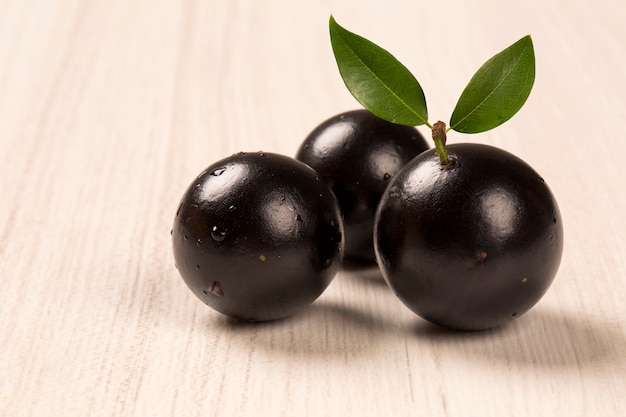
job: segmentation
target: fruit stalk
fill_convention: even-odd
[[[439,121],[434,123],[432,127],[432,137],[435,144],[435,148],[438,155],[440,159],[440,162],[443,167],[446,167],[450,165],[450,160],[447,151],[445,147],[447,135],[446,134],[446,125],[443,121]]]

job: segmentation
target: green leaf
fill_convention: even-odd
[[[340,73],[348,89],[360,104],[377,116],[394,123],[412,126],[427,124],[428,117],[425,97],[421,87],[410,71],[388,52],[370,41],[343,28],[331,16],[329,23],[331,42]]]
[[[486,131],[496,127],[510,119],[523,105],[529,96],[535,77],[535,61],[533,43],[529,34],[490,59],[477,71],[466,87],[458,101],[450,120],[450,129],[464,133],[477,133]]]

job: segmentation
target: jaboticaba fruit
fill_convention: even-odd
[[[287,156],[260,152],[236,154],[212,164],[194,180],[184,194],[175,218],[172,236],[175,261],[182,278],[195,295],[206,304],[225,315],[248,321],[266,321],[288,316],[317,299],[331,282],[340,265],[343,252],[343,225],[337,200],[327,185],[319,179],[317,173],[305,164]]]
[[[391,178],[409,161],[428,148],[428,144],[416,128],[398,125],[381,119],[366,110],[354,110],[337,115],[325,121],[314,129],[306,138],[296,154],[296,158],[315,169],[323,180],[329,185],[337,197],[344,218],[345,234],[345,257],[365,261],[375,262],[375,257],[372,240],[374,220],[376,209],[382,195]]]
[[[475,144],[453,144],[446,147],[452,164],[443,168],[434,149],[419,155],[394,177],[383,197],[377,214],[375,230],[375,249],[384,278],[399,298],[413,311],[426,320],[451,328],[473,330],[490,328],[502,325],[520,316],[531,308],[544,294],[552,283],[560,263],[563,247],[563,232],[562,221],[556,201],[541,176],[519,158],[498,148]]]

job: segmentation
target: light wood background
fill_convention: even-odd
[[[624,162],[626,151],[626,3],[622,1],[425,1],[63,0],[0,0],[0,416],[31,416],[621,416],[626,415],[626,265],[626,208]],[[377,270],[342,270],[330,287],[310,308],[287,320],[261,325],[239,325],[208,308],[191,294],[174,268],[169,232],[180,197],[191,180],[210,163],[235,152],[263,150],[293,155],[306,134],[327,117],[358,106],[342,84],[331,52],[327,24],[331,13],[346,27],[386,47],[414,72],[424,88],[432,120],[447,120],[467,80],[486,59],[529,32],[534,38],[537,60],[537,80],[526,106],[507,124],[481,135],[449,134],[449,142],[473,141],[501,146],[526,160],[545,178],[558,199],[564,220],[566,237],[563,262],[552,288],[534,309],[506,328],[482,333],[452,333],[433,327],[408,311],[385,286]]]

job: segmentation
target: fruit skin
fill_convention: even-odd
[[[434,149],[423,153],[408,164],[392,181],[383,197],[376,217],[375,236],[375,249],[384,278],[399,298],[414,312],[426,320],[449,328],[469,330],[487,329],[502,325],[520,316],[531,308],[545,293],[556,275],[563,251],[563,232],[561,216],[555,199],[541,177],[526,163],[512,154],[492,146],[473,144],[454,144],[446,147],[454,165],[443,170]]]
[[[345,112],[328,119],[314,129],[305,139],[296,154],[296,158],[315,169],[323,180],[328,183],[338,199],[344,220],[345,234],[345,258],[374,263],[375,257],[372,238],[376,208],[389,181],[406,163],[430,147],[416,128],[389,123],[377,117],[367,110],[362,109]]]
[[[265,321],[286,317],[314,301],[327,287],[337,272],[341,263],[343,246],[343,227],[338,204],[332,192],[310,167],[290,157],[269,153],[239,153],[212,164],[186,189],[175,219],[172,234],[173,251],[177,267],[185,283],[198,298],[214,309],[228,316],[247,321]]]

